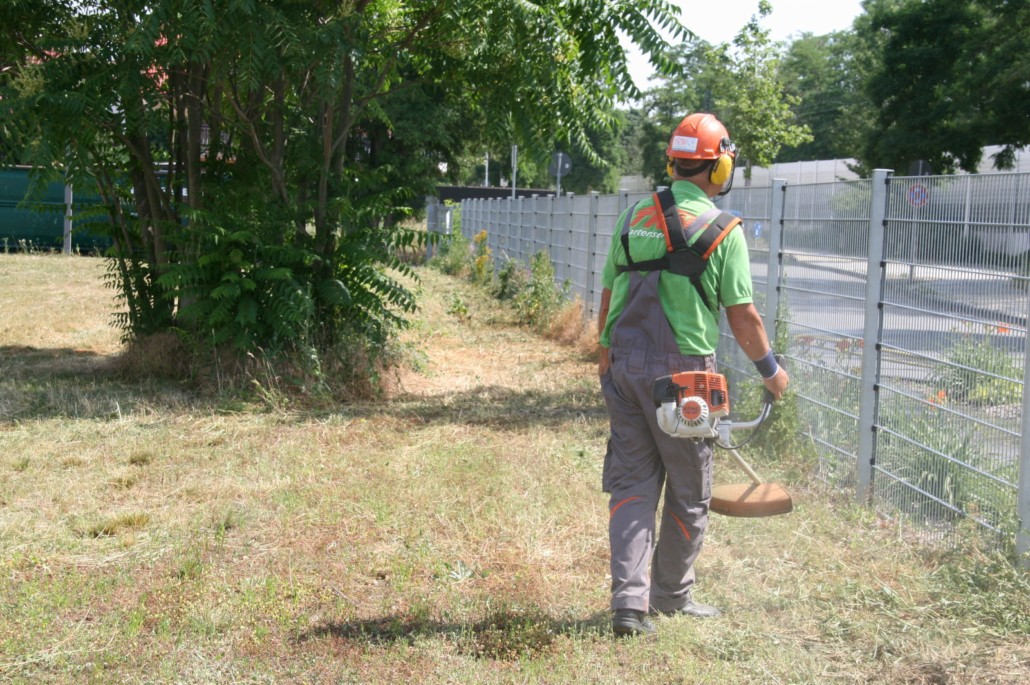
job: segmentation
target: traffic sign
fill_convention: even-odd
[[[925,206],[928,202],[929,198],[929,191],[927,187],[920,183],[913,183],[908,189],[906,197],[907,202],[912,206],[918,208]]]
[[[568,175],[571,170],[572,161],[569,155],[563,152],[555,152],[552,156],[549,168],[550,175],[559,177]]]

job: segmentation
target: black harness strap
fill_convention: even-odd
[[[717,208],[709,210],[697,217],[687,228],[683,228],[675,201],[670,190],[666,189],[655,194],[655,201],[660,209],[668,251],[660,258],[636,262],[631,257],[629,246],[629,231],[634,211],[628,212],[622,226],[620,239],[628,264],[617,266],[617,272],[667,270],[674,274],[687,277],[691,281],[707,309],[714,311],[700,278],[707,266],[708,258],[725,236],[739,223],[740,219]],[[701,235],[691,244],[690,239],[700,231]]]

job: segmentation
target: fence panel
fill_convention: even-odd
[[[595,195],[576,196],[568,205],[568,219],[566,236],[566,249],[567,277],[572,284],[576,295],[585,303],[590,303],[592,299],[592,285],[588,257],[591,244],[590,238],[594,224],[592,214]]]
[[[1028,237],[1026,175],[1006,175],[918,178],[895,177],[891,181],[885,237],[883,312],[874,495],[881,508],[897,510],[918,521],[931,538],[950,538],[957,519],[970,518],[991,532],[1013,533],[1020,465],[1022,401],[1026,334],[1027,281],[1024,264]]]
[[[867,266],[867,238],[871,184],[870,180],[786,186],[782,234],[782,269],[780,294],[789,344],[792,383],[796,389],[804,430],[819,453],[819,477],[838,487],[853,488],[858,457],[860,387],[865,309],[865,296]]]
[[[769,251],[769,232],[772,219],[770,214],[771,204],[771,188],[767,186],[738,187],[716,202],[717,206],[741,218],[742,227],[749,250],[754,288],[755,306],[762,315],[766,312],[765,304],[768,279]],[[747,377],[752,383],[756,375],[746,356],[736,343],[723,316],[721,320],[721,344],[718,355],[720,367],[728,376],[732,401],[738,400],[736,390]]]

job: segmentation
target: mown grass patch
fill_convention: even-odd
[[[661,618],[653,641],[613,640],[608,623],[607,500],[598,487],[607,422],[592,363],[521,328],[490,297],[428,269],[423,275],[424,306],[408,341],[424,351],[424,367],[399,373],[390,401],[308,409],[215,403],[158,380],[139,384],[87,367],[45,380],[56,389],[50,400],[0,417],[0,681],[16,683],[398,683],[978,683],[1023,683],[1030,672],[1030,595],[1025,576],[973,542],[946,556],[918,546],[904,529],[794,479],[789,484],[797,509],[788,516],[756,520],[713,517],[698,566],[698,596],[726,612],[714,622]],[[453,294],[459,294],[471,314],[464,322],[446,313]],[[103,296],[91,269],[78,273],[79,287]],[[26,397],[34,380],[26,373],[7,386]],[[719,458],[716,478],[740,478],[728,459]],[[104,395],[118,398],[121,412],[96,409]],[[765,478],[780,478],[777,462],[762,463]],[[53,258],[54,269],[79,263]]]

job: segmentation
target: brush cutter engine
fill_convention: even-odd
[[[750,483],[717,485],[711,489],[710,510],[723,515],[747,517],[762,517],[789,513],[793,507],[791,496],[779,484],[763,482],[738,453],[738,449],[747,444],[768,417],[774,399],[771,392],[764,390],[760,414],[755,420],[744,422],[729,419],[729,400],[726,378],[721,374],[705,372],[683,372],[656,379],[652,388],[659,428],[670,436],[695,440],[712,439],[715,445],[727,451],[750,479]],[[737,446],[731,443],[730,432],[739,429],[756,430],[745,442]],[[782,356],[776,359],[782,365]]]
[[[655,402],[659,427],[666,433],[674,437],[696,439],[717,438],[719,434],[719,420],[729,414],[729,399],[725,377],[721,374],[706,372],[683,372],[656,379],[653,387],[653,398]]]

